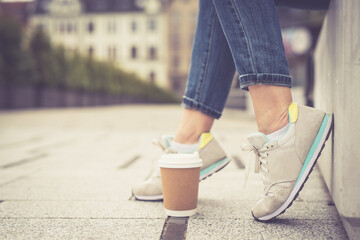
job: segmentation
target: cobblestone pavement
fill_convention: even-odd
[[[140,202],[129,200],[130,190],[133,184],[142,180],[148,175],[157,148],[151,144],[152,139],[163,133],[174,133],[181,113],[181,107],[175,106],[138,105],[80,109],[34,110],[7,112],[0,112],[0,239],[160,239],[166,218],[161,202]],[[204,181],[200,185],[198,213],[187,220],[186,239],[347,239],[346,234],[319,172],[315,170],[298,198],[290,209],[276,220],[267,224],[256,222],[251,217],[250,210],[262,188],[259,176],[251,174],[246,188],[243,187],[244,174],[243,165],[249,155],[240,151],[239,144],[250,133],[256,130],[254,119],[241,111],[227,110],[221,120],[215,123],[213,133],[234,160],[225,169]]]

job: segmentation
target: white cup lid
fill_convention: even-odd
[[[199,158],[199,156],[198,152],[195,152],[191,154],[163,154],[160,159],[159,162],[159,166],[163,168],[191,168],[202,167],[203,163],[202,164],[202,159]]]

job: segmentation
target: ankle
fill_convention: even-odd
[[[198,143],[200,136],[202,133],[203,132],[195,131],[179,131],[175,134],[174,141],[181,144],[193,144]]]
[[[258,121],[258,128],[259,132],[263,133],[266,135],[270,134],[284,127],[289,123],[288,110],[286,109],[287,110],[282,112],[279,114],[275,113],[271,113],[266,115],[264,115],[264,117]]]
[[[183,113],[182,119],[181,119],[179,127],[175,135],[174,141],[178,143],[185,144],[191,144],[198,143],[201,134],[205,132],[209,132],[215,119],[198,111],[186,108]]]

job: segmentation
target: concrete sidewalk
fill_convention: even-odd
[[[160,239],[166,217],[163,211],[162,202],[140,202],[129,200],[131,187],[148,175],[157,148],[151,145],[152,139],[163,133],[172,133],[176,128],[182,109],[176,106],[158,106],[149,105],[75,109],[53,110],[38,110],[0,113],[0,239]],[[255,121],[242,112],[227,110],[221,121],[216,122],[213,132],[230,156],[238,161],[233,161],[225,169],[200,183],[198,214],[187,219],[186,239],[347,239],[343,226],[319,173],[316,169],[292,207],[274,221],[267,224],[257,222],[252,219],[250,210],[262,189],[260,177],[251,173],[245,190],[243,186],[244,178],[242,163],[247,160],[249,154],[240,152],[239,144],[250,133],[256,130]]]

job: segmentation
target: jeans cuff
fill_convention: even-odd
[[[240,88],[249,91],[248,86],[260,84],[267,85],[283,86],[291,88],[292,80],[291,76],[278,74],[260,73],[256,74],[250,74],[242,75],[239,77],[240,83]]]
[[[198,111],[216,119],[218,119],[222,116],[221,112],[215,110],[210,107],[205,105],[190,98],[185,96],[183,96],[182,102],[182,106],[186,107],[187,108]]]

